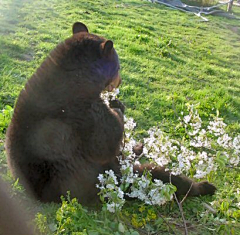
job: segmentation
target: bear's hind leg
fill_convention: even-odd
[[[21,181],[27,190],[29,190],[32,195],[38,200],[45,202],[51,202],[49,201],[59,202],[61,193],[60,191],[59,182],[52,183],[55,178],[57,177],[58,173],[54,163],[50,161],[44,160],[40,160],[42,161],[37,161],[29,163],[21,169],[22,174]],[[46,188],[48,189],[50,197],[47,197],[44,192],[45,192]]]
[[[165,168],[161,167],[157,167],[152,164],[144,164],[146,165],[138,166],[139,165],[134,166],[134,171],[139,173],[141,175],[144,171],[145,169],[150,170],[152,175],[153,179],[159,179],[165,183],[171,183],[176,186],[177,189],[176,194],[178,196],[182,195],[193,196],[208,195],[212,195],[216,192],[216,187],[212,184],[206,181],[204,181],[197,183],[190,179],[185,176],[179,175],[174,175],[169,171],[165,171]]]

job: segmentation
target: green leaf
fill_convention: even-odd
[[[136,231],[134,231],[130,233],[132,234],[130,235],[138,235],[140,234]]]
[[[121,223],[119,223],[118,228],[119,232],[124,233],[125,231],[124,225]]]

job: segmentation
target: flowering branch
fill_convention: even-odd
[[[181,140],[172,139],[168,136],[158,127],[153,127],[148,130],[148,137],[143,139],[143,152],[138,156],[134,151],[134,147],[138,143],[134,138],[134,129],[137,125],[132,118],[124,117],[125,121],[125,130],[123,144],[121,150],[121,154],[118,158],[120,166],[121,176],[117,177],[111,169],[98,177],[100,183],[96,186],[100,189],[100,199],[107,204],[107,209],[113,213],[117,210],[121,210],[125,202],[124,196],[136,198],[150,205],[162,205],[174,198],[177,202],[184,222],[185,234],[187,234],[187,228],[182,208],[182,204],[191,190],[192,185],[181,202],[177,201],[175,193],[176,189],[172,184],[163,184],[162,180],[152,179],[151,172],[145,170],[141,176],[133,170],[135,165],[139,165],[142,158],[146,159],[157,166],[164,167],[174,175],[182,174],[189,175],[197,179],[205,178],[218,169],[224,167],[228,164],[235,167],[239,164],[240,152],[240,135],[233,137],[229,136],[226,132],[227,126],[219,116],[219,113],[210,120],[208,124],[204,125],[194,105],[187,105],[188,111],[188,115],[180,117],[177,130],[181,130],[182,136]],[[117,94],[111,94],[111,99],[116,98]],[[110,95],[102,96],[103,99],[109,99]],[[105,101],[106,104],[110,102]]]

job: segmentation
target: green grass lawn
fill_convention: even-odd
[[[75,1],[53,0],[32,1],[28,0],[0,0],[0,111],[7,105],[13,107],[17,97],[27,80],[34,72],[51,50],[60,42],[71,35],[71,26],[76,21],[83,21],[88,27],[90,32],[101,35],[113,41],[121,62],[121,73],[123,80],[120,90],[120,98],[127,107],[126,115],[134,118],[137,123],[136,136],[140,140],[151,126],[160,125],[165,132],[174,137],[179,136],[174,130],[181,112],[186,110],[186,103],[199,104],[199,112],[204,121],[218,110],[228,125],[228,131],[232,133],[240,133],[240,21],[214,16],[208,16],[209,22],[201,22],[200,18],[145,1],[137,0],[116,1],[104,0]],[[184,230],[179,210],[173,201],[160,208],[149,206],[145,207],[139,202],[130,202],[121,213],[115,216],[103,210],[95,210],[88,208],[83,208],[75,201],[66,200],[60,205],[43,205],[39,204],[29,209],[38,212],[35,220],[42,234],[87,234],[91,235],[104,234],[124,234],[128,235],[147,234],[182,234]],[[240,209],[235,206],[237,190],[240,186],[240,173],[239,168],[227,168],[221,172],[214,172],[211,179],[218,188],[216,195],[209,197],[187,199],[183,207],[189,230],[189,234],[240,234]],[[6,179],[8,175],[3,144],[9,119],[8,115],[0,127],[0,169]],[[240,18],[240,8],[233,7],[234,13]],[[204,203],[211,203],[215,211],[211,212]]]

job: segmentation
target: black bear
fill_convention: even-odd
[[[77,197],[82,204],[91,204],[98,201],[96,184],[98,175],[106,170],[112,169],[119,175],[119,165],[116,157],[119,152],[124,130],[122,115],[124,111],[120,102],[115,102],[113,106],[108,107],[100,97],[100,93],[106,89],[110,91],[114,88],[118,87],[121,82],[119,74],[119,63],[118,56],[111,41],[90,33],[84,24],[78,22],[73,25],[73,35],[55,48],[29,80],[20,94],[16,104],[12,120],[7,132],[6,147],[9,167],[13,175],[18,178],[35,197],[43,202],[60,201],[60,196],[70,191],[72,197]],[[172,182],[177,188],[177,194],[185,194],[191,186],[190,195],[214,194],[215,187],[207,182],[197,183],[183,176],[172,176]],[[165,182],[169,182],[169,173],[162,168],[155,168],[152,173],[154,177],[161,179]],[[138,167],[134,169],[141,173],[146,168],[153,168],[149,165]]]
[[[23,207],[20,206],[18,201],[17,201],[9,195],[9,191],[8,187],[4,181],[3,181],[0,176],[0,234],[5,235],[37,235],[38,233],[31,225],[27,226],[27,221],[31,218],[26,215],[26,214]]]

